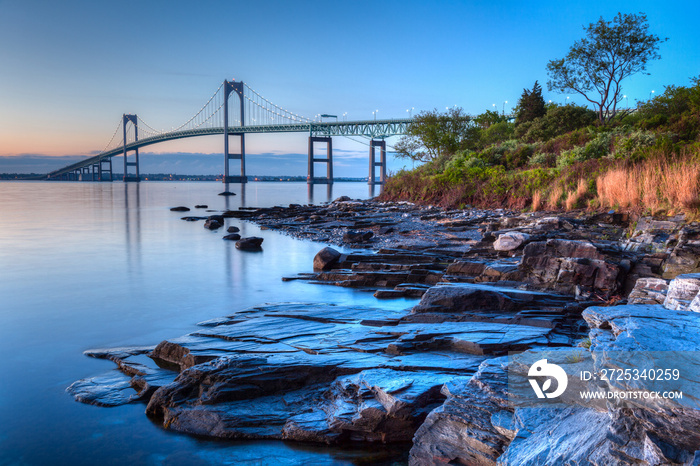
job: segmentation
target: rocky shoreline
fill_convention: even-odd
[[[404,203],[384,203],[341,198],[328,205],[246,208],[182,220],[204,221],[207,229],[223,228],[234,219],[252,221],[268,229],[332,245],[321,249],[314,260],[314,272],[283,278],[325,285],[352,287],[374,293],[378,303],[373,309],[327,304],[281,303],[256,307],[198,324],[202,330],[152,346],[87,351],[88,356],[112,360],[118,367],[107,374],[75,382],[67,389],[79,401],[107,407],[133,402],[147,403],[146,413],[170,430],[196,435],[232,439],[280,439],[338,445],[350,442],[383,443],[408,442],[411,464],[700,464],[700,411],[695,401],[681,404],[604,403],[593,406],[517,406],[508,379],[517,370],[509,353],[526,351],[568,355],[574,349],[601,367],[616,365],[615,352],[680,352],[687,356],[684,389],[692,400],[700,371],[691,358],[700,347],[700,226],[681,217],[657,220],[617,213],[589,214],[520,213],[501,210],[447,210]],[[419,305],[401,312],[382,310],[382,299],[421,297]],[[569,355],[562,364],[571,379],[582,363]],[[623,389],[612,381],[605,390]]]

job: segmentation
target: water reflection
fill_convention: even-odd
[[[224,233],[205,230],[201,222],[185,222],[170,207],[208,204],[214,213],[241,205],[266,206],[306,202],[309,194],[302,183],[256,183],[232,187],[237,196],[218,196],[224,183],[181,182],[108,183],[0,182],[1,213],[0,220],[0,352],[3,356],[3,376],[0,383],[0,464],[50,464],[60,457],[64,463],[99,464],[164,464],[231,463],[231,458],[264,459],[263,464],[290,464],[347,465],[366,457],[363,451],[349,457],[345,450],[303,449],[300,445],[279,443],[201,443],[196,439],[155,429],[143,412],[143,405],[134,404],[108,410],[74,402],[64,390],[70,383],[112,368],[111,364],[85,357],[82,352],[91,348],[153,344],[198,330],[194,323],[234,313],[249,306],[278,301],[343,303],[349,305],[376,306],[372,294],[341,287],[323,287],[298,281],[284,282],[280,278],[312,270],[312,261],[321,246],[258,228],[256,224],[231,218],[225,224],[239,226],[241,236],[264,236],[263,253],[247,253],[235,249],[234,242],[221,240]],[[363,183],[335,183],[332,192],[320,185],[328,200],[344,194],[357,199],[367,194]],[[416,303],[402,300],[381,305],[399,309]],[[316,191],[317,203],[323,196],[323,191]],[[194,211],[192,215],[211,215]]]
[[[127,258],[129,270],[133,273],[136,270],[141,270],[141,216],[140,183],[124,183],[124,214]]]
[[[325,197],[321,196],[318,200],[319,203],[324,202],[331,202],[333,199],[333,184],[320,185],[314,184],[307,184],[308,204],[315,204],[315,195],[317,191],[320,195],[325,189]]]

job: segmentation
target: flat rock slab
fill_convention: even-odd
[[[603,350],[632,351],[687,351],[694,352],[700,350],[700,314],[692,312],[670,310],[661,305],[636,304],[607,307],[590,307],[585,310],[582,315],[591,328],[594,335],[593,342]]]
[[[186,336],[162,342],[155,347],[121,348],[93,351],[90,355],[114,361],[119,369],[106,375],[77,381],[69,390],[79,401],[108,406],[140,401],[148,401],[147,413],[162,419],[166,428],[192,434],[224,438],[273,438],[332,443],[355,441],[380,442],[401,442],[410,440],[427,415],[445,400],[440,388],[446,383],[460,380],[465,383],[486,355],[549,345],[552,328],[489,322],[460,322],[426,323],[406,322],[407,312],[318,304],[289,303],[249,308],[231,316],[202,322],[198,331]]]

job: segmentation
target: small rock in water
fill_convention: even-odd
[[[246,237],[248,238],[243,238],[239,240],[235,243],[236,248],[244,250],[256,250],[261,249],[261,245],[263,241],[263,238],[257,237]]]
[[[325,270],[329,268],[334,264],[338,262],[339,258],[341,257],[341,253],[334,249],[329,247],[325,247],[317,253],[315,257],[313,262],[313,266],[314,270]]]
[[[195,208],[200,209],[204,209],[208,208],[208,205],[195,205]]]
[[[174,207],[170,209],[170,211],[179,212],[183,212],[190,211],[190,208],[183,206],[177,206],[179,207]]]
[[[236,233],[240,231],[241,230],[237,227],[235,226],[231,226],[226,230],[230,233]]]
[[[224,240],[236,240],[236,241],[241,239],[241,237],[240,235],[236,233],[232,233],[223,237]]]
[[[203,227],[210,230],[214,230],[218,229],[222,227],[222,224],[217,221],[217,220],[209,218],[205,223]]]
[[[230,196],[237,195],[234,193],[229,191],[225,191],[220,193],[217,195],[224,196]]]

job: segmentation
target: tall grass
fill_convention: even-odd
[[[549,194],[547,207],[552,210],[558,209],[559,201],[563,193],[562,187],[557,185],[552,188]]]
[[[565,201],[565,207],[567,211],[573,210],[578,205],[579,201],[586,193],[588,189],[588,184],[585,179],[581,178],[578,181],[577,188],[574,190],[568,192],[567,197]]]
[[[542,207],[542,193],[538,190],[533,193],[532,198],[532,211],[535,212],[541,209]]]
[[[638,210],[650,209],[654,211],[660,209],[688,211],[700,207],[700,166],[697,161],[686,154],[680,157],[668,157],[657,156],[634,165],[618,166],[597,177],[597,189],[598,199],[601,206],[627,208]]]

